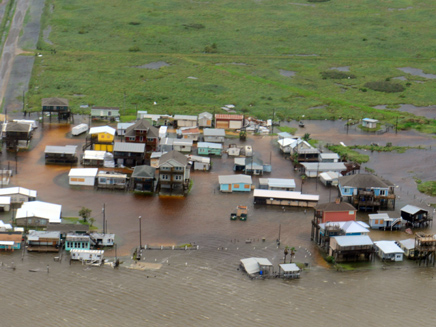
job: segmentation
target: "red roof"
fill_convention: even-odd
[[[215,118],[218,120],[243,120],[243,115],[239,115],[223,114],[215,114]]]

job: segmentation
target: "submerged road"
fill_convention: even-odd
[[[18,47],[18,41],[21,29],[22,29],[25,15],[29,5],[29,2],[25,0],[17,0],[15,13],[12,21],[11,26],[2,51],[0,59],[0,107],[3,103],[3,102],[10,76],[15,58],[21,51]]]

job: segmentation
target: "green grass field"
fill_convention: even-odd
[[[41,37],[39,48],[43,56],[36,59],[28,97],[29,108],[39,110],[42,97],[67,97],[74,111],[79,111],[79,104],[118,106],[131,115],[136,108],[154,113],[198,113],[205,111],[220,113],[223,105],[234,104],[239,113],[249,113],[262,119],[271,118],[273,108],[278,119],[298,119],[303,115],[309,119],[363,118],[370,117],[393,123],[399,115],[399,128],[416,128],[425,132],[436,132],[436,122],[425,119],[415,119],[411,115],[393,110],[376,110],[371,106],[386,105],[392,109],[403,103],[424,106],[433,105],[436,80],[407,74],[397,69],[401,67],[418,68],[429,74],[436,74],[434,49],[436,40],[429,31],[436,30],[435,5],[431,0],[417,1],[400,0],[392,1],[354,1],[334,0],[318,3],[303,1],[292,3],[282,0],[203,1],[119,1],[47,0],[43,27],[51,26],[52,31],[49,38],[53,45],[45,44]],[[365,89],[365,83],[390,80],[403,75],[407,80],[394,80],[405,87],[404,92],[386,93]],[[353,78],[337,79],[323,78],[321,74],[333,68],[348,66]],[[156,61],[164,61],[170,65],[154,70],[140,67]],[[283,70],[296,73],[291,77],[283,76]]]

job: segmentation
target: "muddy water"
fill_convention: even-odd
[[[382,265],[379,261],[362,265],[358,271],[348,272],[330,271],[325,265],[310,240],[311,213],[303,210],[252,206],[252,196],[245,194],[222,194],[218,192],[218,175],[232,173],[233,160],[225,156],[213,159],[213,171],[192,173],[194,184],[190,195],[185,198],[140,197],[127,193],[68,187],[67,175],[70,167],[44,165],[43,156],[45,145],[81,144],[84,139],[70,139],[68,125],[46,126],[36,134],[31,151],[19,153],[18,174],[13,177],[13,184],[38,190],[40,200],[63,204],[63,216],[75,216],[82,206],[92,208],[97,224],[101,224],[101,205],[105,203],[110,232],[117,233],[118,255],[125,255],[126,265],[131,249],[139,243],[138,216],[142,216],[142,240],[150,244],[177,244],[194,242],[201,246],[198,251],[147,251],[145,262],[162,263],[162,269],[141,271],[122,268],[97,267],[87,268],[77,264],[69,266],[66,259],[59,263],[53,261],[53,255],[13,253],[1,255],[0,279],[5,300],[1,310],[3,326],[21,326],[25,324],[40,326],[123,326],[132,325],[165,326],[248,326],[318,324],[325,326],[409,326],[416,323],[431,325],[435,323],[432,304],[436,286],[434,268],[420,268],[410,262]],[[371,166],[381,175],[387,175],[399,188],[398,208],[407,203],[419,204],[420,198],[407,193],[414,191],[407,168],[424,175],[434,156],[434,149],[403,154],[372,154]],[[275,241],[278,237],[279,227],[282,244],[297,247],[296,261],[310,263],[310,269],[304,272],[300,280],[292,281],[273,280],[251,281],[237,269],[240,258],[252,256],[267,257],[276,264],[283,259],[283,248],[277,248]],[[306,122],[305,132],[309,132],[313,138],[333,142],[343,141],[347,144],[372,142],[431,146],[435,140],[413,132],[377,136],[360,134],[357,130],[344,131],[340,122]],[[296,178],[297,188],[301,187],[300,181],[291,168],[290,163],[281,156],[271,137],[249,137],[247,143],[252,143],[256,152],[267,164],[271,161],[273,168],[271,177]],[[305,193],[319,193],[323,203],[333,196],[328,189],[309,180],[302,186]],[[248,222],[230,221],[229,216],[236,205],[249,205]],[[409,237],[401,232],[370,232],[373,239],[401,239]],[[7,164],[8,154],[3,152],[3,165]],[[16,267],[15,271],[7,268],[13,261]],[[419,167],[414,164],[419,155]],[[14,164],[13,155],[8,158]]]

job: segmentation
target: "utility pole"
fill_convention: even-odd
[[[139,249],[141,249],[142,245],[142,238],[141,225],[141,221],[142,217],[141,216],[137,217],[139,218]]]
[[[280,246],[280,238],[281,234],[280,236],[281,232],[281,224],[279,224],[279,232],[277,241],[277,245]]]
[[[273,109],[273,116],[271,124],[271,134],[274,134],[274,121],[275,113],[275,109]]]
[[[106,223],[105,218],[105,203],[103,203],[102,211],[103,219],[103,234],[105,234]]]
[[[396,118],[396,125],[395,132],[397,135],[398,129],[398,115]]]

